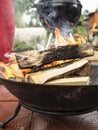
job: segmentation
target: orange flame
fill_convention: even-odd
[[[2,62],[0,62],[0,74],[2,75],[7,79],[9,79],[11,77],[15,77],[12,72],[8,65]]]
[[[59,28],[51,26],[52,25],[49,25],[48,21],[45,21],[45,25],[46,23],[49,27],[54,29],[55,39],[55,44],[54,42],[56,49],[58,46],[62,46],[75,44],[77,43],[75,41],[74,38],[70,32],[69,35],[64,37],[62,35]]]
[[[15,77],[19,78],[24,79],[24,77],[27,73],[32,72],[32,69],[20,69],[17,63],[13,63],[9,62],[10,63],[6,64],[2,62],[0,62],[0,76],[2,76],[7,79],[11,78],[15,78]]]
[[[62,46],[67,45],[66,42],[66,41],[61,34],[59,29],[57,28],[55,28],[54,32],[56,40],[55,42],[55,46],[57,49],[58,46]]]
[[[76,44],[76,40],[75,42],[74,38],[70,32],[68,35],[68,36],[63,37],[61,33],[59,28],[55,27],[54,28],[51,24],[50,26],[48,22],[49,21],[45,21],[45,25],[46,23],[48,26],[49,27],[53,29],[54,29],[55,39],[55,43],[54,44],[56,48],[59,46],[63,46]],[[71,60],[64,60],[54,61],[49,64],[47,64],[41,67],[43,68],[47,68],[62,64],[65,63],[70,62],[74,59],[69,59]]]
[[[69,60],[64,60],[54,61],[48,64],[42,66],[42,69],[53,67],[59,65],[70,62],[74,60],[79,60],[77,59],[67,59]]]

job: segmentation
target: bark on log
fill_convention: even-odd
[[[91,45],[87,44],[73,44],[75,45],[61,46],[57,48],[53,48],[48,50],[42,51],[33,50],[28,56],[28,54],[26,55],[22,55],[16,54],[16,59],[21,69],[26,68],[30,68],[31,66],[31,68],[35,67],[36,68],[42,66],[46,64],[48,64],[54,61],[63,60],[73,59],[86,57],[91,56],[95,55],[94,54],[93,47],[92,49]]]

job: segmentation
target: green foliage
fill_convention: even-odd
[[[47,45],[45,45],[47,42],[47,37],[43,36],[32,36],[29,42],[28,43],[31,47],[32,48],[33,47],[35,49],[39,49],[37,48],[38,46],[37,47],[38,44],[44,47]]]
[[[26,42],[22,40],[21,41],[19,37],[18,37],[14,39],[14,42],[13,51],[18,51],[27,50],[31,49],[29,50],[33,49],[37,49],[37,44],[39,44],[43,46],[45,46],[45,44],[47,40],[48,39],[44,37],[44,38],[41,36],[32,36],[30,40],[27,42]]]
[[[95,11],[98,11],[98,4],[97,7]]]
[[[17,15],[16,17],[15,15],[15,23],[16,27],[21,28],[25,27],[25,25],[21,18]]]
[[[33,10],[31,6],[33,4],[35,0],[12,0],[13,2],[14,10],[14,14],[16,27],[32,26],[40,26],[39,22],[37,18],[37,12],[34,8]],[[24,14],[30,15],[31,19],[29,24],[27,25],[25,24],[22,18]]]
[[[84,27],[80,26],[77,26],[73,27],[73,32],[76,33],[83,35],[87,34],[86,33],[86,31]]]
[[[90,12],[89,13],[89,9],[88,11],[87,9],[83,11],[83,15],[81,16],[88,16]]]
[[[83,35],[87,34],[86,33],[86,31],[84,27],[83,26],[84,20],[84,16],[82,14],[76,26],[73,27],[73,33],[77,33]]]
[[[34,0],[13,0],[13,2],[15,13],[16,13],[21,16],[24,12],[30,9],[32,4],[34,3]]]
[[[77,26],[81,26],[83,24],[84,20],[84,18],[82,14],[77,24]]]
[[[17,38],[14,39],[14,45],[12,50],[14,51],[18,51],[25,50],[31,48],[25,41],[21,40],[17,37]]]

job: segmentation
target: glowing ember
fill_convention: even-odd
[[[32,69],[28,68],[29,69],[21,69],[22,73],[25,75],[28,73],[32,72]]]
[[[54,61],[49,64],[43,65],[42,68],[43,69],[52,67],[66,63],[71,62],[74,60],[75,61],[80,60],[78,59],[71,59],[67,60],[64,60]]]

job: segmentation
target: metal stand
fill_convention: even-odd
[[[8,123],[16,117],[20,110],[21,106],[20,102],[18,102],[17,106],[13,114],[5,120],[2,122],[0,122],[0,128],[5,128]]]

